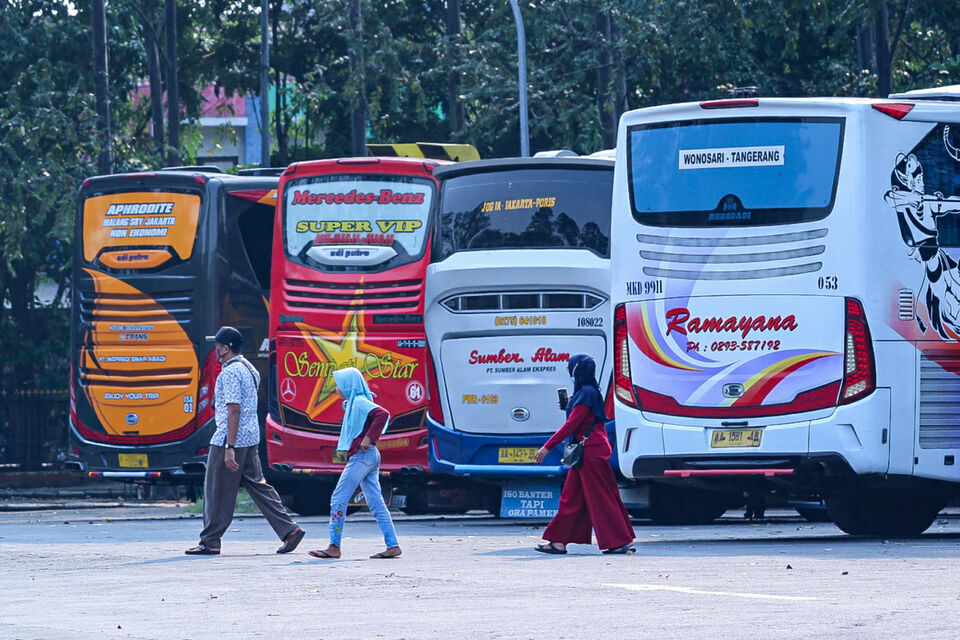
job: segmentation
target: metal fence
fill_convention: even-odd
[[[30,471],[59,468],[67,447],[67,424],[69,408],[69,392],[65,389],[51,390],[21,390],[0,392],[0,469]]]

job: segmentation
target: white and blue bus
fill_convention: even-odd
[[[558,503],[563,472],[559,452],[552,452],[543,465],[532,463],[532,455],[566,419],[557,402],[557,389],[571,386],[566,366],[570,356],[584,351],[594,356],[602,383],[611,375],[609,283],[610,211],[614,163],[609,159],[577,157],[536,157],[469,162],[434,170],[441,184],[432,260],[427,272],[425,325],[429,352],[428,395],[429,469],[472,479],[489,510],[510,517],[540,517],[553,515]]]
[[[960,472],[960,268],[960,103],[907,95],[895,101],[858,99],[732,99],[643,109],[625,114],[620,122],[612,214],[611,293],[614,306],[614,390],[619,463],[624,476],[661,490],[676,515],[708,520],[728,497],[763,486],[821,493],[836,525],[852,534],[913,535],[926,530],[957,488]]]

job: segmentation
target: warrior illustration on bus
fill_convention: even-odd
[[[960,274],[957,269],[957,261],[940,248],[937,220],[942,216],[960,213],[960,196],[945,197],[939,191],[928,197],[925,192],[923,165],[914,153],[900,154],[897,158],[896,165],[891,175],[891,189],[886,192],[884,200],[896,210],[903,240],[912,250],[912,256],[925,265],[924,279],[915,298],[917,307],[922,302],[926,307],[930,324],[944,340],[960,340]],[[960,162],[960,151],[950,143],[950,127],[946,124],[943,128],[943,140],[948,154]],[[915,309],[915,318],[922,333],[927,331],[919,313],[919,309]]]

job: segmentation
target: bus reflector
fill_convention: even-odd
[[[853,298],[846,298],[844,376],[839,403],[845,404],[855,401],[873,392],[876,386],[876,377],[871,337],[862,305],[859,301]]]
[[[427,407],[428,415],[436,422],[442,425],[445,423],[440,396],[437,374],[429,347],[426,351],[427,379],[426,383]]]
[[[913,109],[915,105],[911,103],[879,103],[870,105],[876,110],[898,120],[900,120],[908,114]]]
[[[637,401],[634,394],[631,379],[629,355],[629,346],[625,307],[622,302],[615,307],[614,318],[614,392],[620,401],[633,408],[639,408]]]
[[[700,107],[704,109],[718,109],[729,108],[752,107],[758,107],[759,103],[758,99],[722,99],[720,100],[706,101],[700,103]]]

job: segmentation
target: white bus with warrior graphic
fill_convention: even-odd
[[[819,492],[837,526],[852,534],[915,535],[927,529],[958,487],[960,446],[960,201],[959,104],[907,94],[896,101],[856,99],[733,99],[659,107],[626,113],[621,120],[614,190],[611,255],[617,443],[621,472],[671,496],[676,515],[708,520],[729,497],[771,486],[789,492]]]

